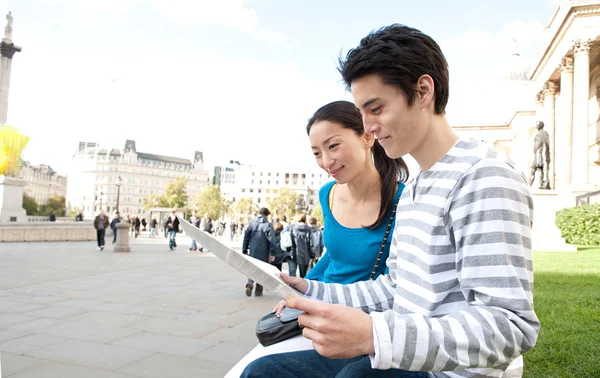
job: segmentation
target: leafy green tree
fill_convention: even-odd
[[[188,180],[182,177],[178,177],[168,183],[165,189],[165,195],[158,197],[158,207],[184,208],[187,205],[188,201],[187,189],[186,188]]]
[[[216,185],[211,185],[197,195],[194,202],[198,212],[201,216],[207,212],[211,219],[218,220],[228,212],[228,203],[222,195],[220,188]]]
[[[313,210],[311,215],[315,217],[317,220],[317,221],[321,226],[324,225],[324,220],[323,211],[320,205],[317,205]]]
[[[43,216],[49,216],[53,212],[57,217],[61,217],[65,216],[66,200],[64,196],[51,195],[48,200],[48,202],[44,205],[39,206],[38,215]]]
[[[164,198],[164,196],[160,196],[156,194],[150,194],[148,197],[143,200],[144,207],[144,211],[147,213],[149,209],[154,207],[158,207],[162,200],[163,203],[167,201]],[[164,207],[169,207],[166,203]]]
[[[293,217],[297,212],[296,207],[299,196],[294,190],[287,188],[280,188],[274,197],[267,199],[267,206],[272,214],[277,214],[277,217],[281,218],[284,215],[288,216],[288,218]]]
[[[39,206],[38,204],[33,197],[31,197],[24,193],[23,198],[23,207],[26,211],[27,216],[28,215],[37,215]]]
[[[233,208],[236,214],[241,217],[246,217],[252,215],[253,213],[258,211],[258,207],[254,204],[251,198],[241,198],[234,204]]]

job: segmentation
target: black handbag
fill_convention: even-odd
[[[278,315],[274,312],[268,314],[259,319],[256,328],[256,335],[260,343],[265,347],[271,345],[275,344],[295,336],[302,334],[302,329],[298,323],[298,318],[302,311],[286,307]]]
[[[266,346],[272,345],[296,336],[302,334],[302,329],[298,322],[298,317],[303,313],[303,311],[285,307],[282,312],[278,314],[272,312],[259,319],[256,326],[256,335],[261,345]],[[385,248],[393,221],[397,210],[397,201],[393,207],[384,235],[380,249],[369,279],[372,280],[379,265],[381,257]]]

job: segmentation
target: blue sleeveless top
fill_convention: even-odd
[[[326,184],[320,189],[319,196],[324,218],[324,244],[327,252],[321,258],[314,268],[310,270],[305,278],[330,283],[348,284],[369,279],[383,240],[384,235],[391,213],[391,208],[384,221],[377,229],[371,230],[364,228],[347,228],[338,223],[334,217],[329,206],[329,195],[335,181]],[[385,262],[388,258],[391,240],[391,236],[387,242],[374,278],[384,273],[387,269]],[[397,202],[405,186],[400,181],[393,201]],[[395,220],[391,230],[395,227]]]

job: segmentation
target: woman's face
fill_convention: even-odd
[[[340,184],[346,183],[352,180],[366,165],[371,158],[370,151],[374,140],[372,135],[358,135],[352,129],[344,128],[340,124],[328,121],[319,121],[312,125],[309,135],[312,150],[318,165],[335,179]]]

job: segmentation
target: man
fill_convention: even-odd
[[[115,211],[114,216],[110,224],[110,227],[113,232],[113,242],[111,243],[115,244],[116,243],[117,233],[117,228],[116,224],[120,223],[121,219],[120,217],[120,213],[117,211]]]
[[[265,262],[269,262],[270,252],[270,240],[272,229],[271,223],[267,219],[271,212],[266,208],[261,208],[257,217],[250,222],[245,232],[243,241],[242,252],[260,260]],[[246,295],[251,297],[254,281],[249,278],[246,287]],[[257,283],[255,291],[255,296],[262,296],[263,286]]]
[[[208,213],[205,213],[201,220],[200,219],[200,224],[199,229],[204,232],[211,233],[211,224],[210,219]],[[203,252],[203,247],[201,244],[198,248],[200,252]]]
[[[154,235],[156,231],[157,223],[158,223],[155,217],[152,217],[149,224],[150,228],[150,238],[154,238]]]
[[[198,216],[198,215],[197,211],[194,211],[192,217],[190,218],[190,222],[194,227],[199,228],[200,224],[200,219]],[[197,246],[197,242],[194,240],[193,239],[191,245],[189,249],[191,251],[195,251],[198,249]],[[202,252],[202,247],[200,251]]]
[[[306,311],[298,319],[305,337],[313,341],[314,351],[277,354],[261,358],[249,365],[242,376],[313,377],[522,377],[522,355],[535,345],[539,331],[539,323],[533,308],[533,278],[531,244],[532,198],[525,177],[497,153],[479,142],[459,140],[444,116],[449,91],[447,62],[437,43],[420,31],[402,25],[391,25],[370,34],[340,62],[340,71],[362,115],[365,131],[373,134],[389,156],[396,158],[410,153],[422,170],[406,187],[399,202],[392,244],[387,262],[389,273],[374,280],[347,285],[329,284],[282,276],[307,297],[293,297],[287,300],[286,306]]]
[[[166,224],[168,232],[169,244],[169,248],[172,252],[177,246],[176,241],[176,236],[179,231],[179,220],[177,217],[176,212],[177,211],[173,210],[171,215],[167,220]]]
[[[105,232],[107,227],[109,227],[109,222],[108,217],[106,217],[103,210],[100,210],[99,215],[95,217],[94,226],[97,232],[97,238],[98,250],[101,251],[104,249],[105,241]]]

